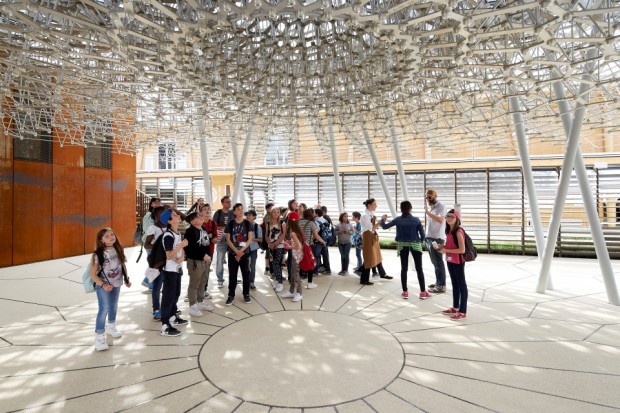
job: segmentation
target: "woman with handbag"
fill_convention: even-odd
[[[362,232],[362,252],[364,261],[361,275],[360,284],[365,285],[374,285],[370,280],[370,272],[373,267],[377,267],[381,278],[388,279],[394,278],[387,275],[382,265],[382,257],[379,244],[379,239],[376,230],[380,225],[373,213],[377,209],[377,204],[374,198],[370,198],[363,203],[367,209],[361,218]]]

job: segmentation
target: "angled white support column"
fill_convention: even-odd
[[[575,161],[575,159],[579,146],[580,135],[586,108],[581,101],[577,101],[567,142],[566,152],[563,160],[559,184],[555,198],[551,221],[548,232],[547,241],[540,271],[537,289],[537,293],[545,293],[547,284],[549,279],[549,272],[556,245],[570,180]],[[587,99],[587,92],[589,85],[584,82],[579,89],[579,96],[583,99]],[[589,75],[585,74],[582,79],[588,80]]]
[[[390,130],[393,143],[394,147],[394,154],[399,176],[400,186],[403,196],[403,200],[407,200],[411,201],[409,198],[406,178],[402,162],[399,145],[391,111],[387,112],[390,124]]]
[[[247,132],[241,157],[238,164],[236,168],[236,177],[233,192],[232,198],[233,202],[241,202],[243,195],[243,176],[249,150],[250,143],[253,126],[251,122]]]
[[[328,122],[330,143],[332,161],[336,193],[339,213],[343,213],[344,209],[343,196],[340,182],[340,178],[338,164],[335,142],[332,120],[331,117]]]
[[[233,159],[235,170],[239,170],[239,161],[238,150],[236,142],[235,138],[234,140],[234,135],[231,130],[231,151]],[[245,192],[241,190],[241,194],[240,201],[237,201],[233,199],[233,202],[240,202],[247,208],[245,197]],[[236,181],[236,174],[235,176],[235,183]]]
[[[205,202],[212,206],[213,206],[212,193],[208,161],[207,139],[204,135],[204,124],[201,120],[200,124],[201,142],[200,149],[201,147],[201,159],[203,179],[205,195]]]
[[[599,264],[604,281],[609,302],[614,305],[620,305],[620,299],[608,250],[596,208],[588,177],[586,166],[580,149],[578,149],[576,154],[575,163],[575,169],[591,232]],[[570,109],[566,98],[564,85],[561,81],[557,81],[552,84],[555,95],[558,100],[561,117],[566,135],[569,135],[571,128],[571,118]]]
[[[369,152],[375,168],[391,213],[393,217],[397,216],[396,210],[384,176],[377,156],[373,145],[371,141],[368,133],[366,128],[366,124],[360,114],[363,132],[367,146]]]
[[[519,156],[521,161],[523,174],[526,188],[533,227],[538,257],[542,261],[545,248],[545,243],[544,232],[539,210],[535,185],[530,159],[527,139],[523,122],[523,117],[521,113],[521,105],[518,97],[512,96],[509,100],[511,110],[513,114],[513,120],[518,144]],[[552,284],[551,279],[549,276],[547,288],[552,290]]]

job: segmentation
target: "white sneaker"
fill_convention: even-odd
[[[288,290],[281,294],[282,299],[283,298],[289,298],[294,297],[294,294]]]
[[[318,285],[314,283],[308,283],[306,288],[309,289],[314,289],[318,287]]]
[[[194,317],[199,317],[203,316],[203,314],[199,309],[197,305],[198,304],[195,304],[189,307],[189,314]]]
[[[107,325],[105,329],[106,334],[110,335],[114,338],[118,338],[122,336],[122,332],[117,329],[114,323],[111,323]]]
[[[203,301],[204,302],[198,303],[198,305],[197,306],[199,310],[212,311],[214,310],[214,306],[210,304]]]
[[[283,284],[279,283],[277,284],[276,285],[275,290],[276,292],[280,292],[283,291]]]
[[[108,350],[109,347],[106,341],[106,335],[104,334],[98,334],[96,337],[95,343],[95,347],[96,351],[101,351]]]
[[[212,297],[211,293],[207,290],[205,290],[204,297],[204,298],[208,299],[212,298]]]
[[[302,300],[303,298],[301,294],[297,293],[295,293],[292,300],[294,302],[298,302]]]

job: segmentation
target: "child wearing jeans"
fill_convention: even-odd
[[[122,245],[111,228],[103,228],[97,233],[96,242],[96,249],[91,258],[90,271],[90,276],[94,284],[98,302],[98,310],[95,329],[96,334],[95,347],[97,351],[108,350],[108,345],[106,339],[106,334],[116,338],[121,337],[122,333],[117,329],[115,324],[120,290],[123,283],[128,287],[132,287],[125,266],[126,259]],[[107,316],[108,326],[105,324]],[[99,257],[103,257],[101,263]]]
[[[355,274],[361,275],[361,268],[363,264],[362,257],[362,248],[361,221],[361,214],[355,210],[352,215],[354,229],[354,233],[352,239],[352,244],[355,249],[357,261],[357,265],[354,270]]]
[[[180,295],[181,287],[182,266],[185,256],[183,248],[189,244],[187,240],[181,240],[181,236],[178,231],[178,227],[181,221],[180,215],[174,211],[170,210],[165,210],[160,217],[160,222],[167,225],[168,230],[162,235],[164,248],[166,252],[166,261],[163,272],[163,283],[161,309],[161,320],[162,324],[161,331],[161,336],[178,336],[182,333],[173,326],[188,324],[188,321],[177,316],[177,302]]]

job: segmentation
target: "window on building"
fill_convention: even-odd
[[[160,170],[171,170],[176,169],[176,150],[174,142],[167,142],[159,145],[158,152],[158,164]]]
[[[91,123],[86,126],[84,133],[84,139],[86,144],[84,166],[87,168],[111,169],[112,165],[112,158],[111,147],[109,143],[112,139],[111,125],[106,121],[107,124]]]
[[[52,163],[52,145],[51,116],[49,111],[45,109],[39,110],[30,110],[22,112],[16,112],[16,116],[20,118],[14,121],[20,125],[23,136],[18,139],[14,139],[14,159],[48,163]]]

